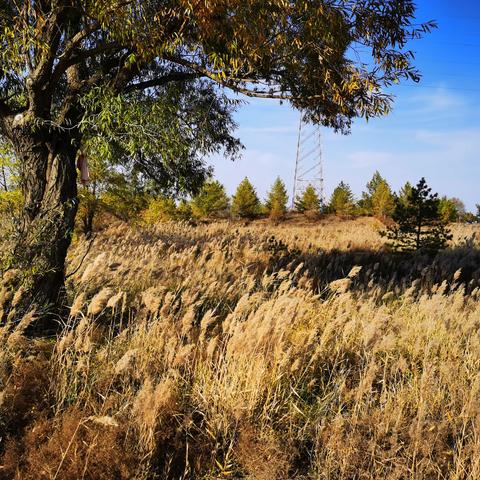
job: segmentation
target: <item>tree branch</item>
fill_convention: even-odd
[[[101,53],[104,53],[109,51],[115,53],[115,50],[121,50],[120,46],[114,42],[104,44],[88,50],[76,50],[76,47],[89,35],[99,29],[98,25],[89,29],[84,29],[80,32],[77,33],[67,45],[59,57],[59,61],[54,70],[52,77],[52,84],[57,83],[68,68],[85,60]]]
[[[223,79],[220,75],[213,72],[195,62],[190,61],[180,58],[170,56],[166,56],[165,59],[171,62],[189,69],[195,71],[199,77],[206,77],[218,84],[250,97],[259,98],[266,98],[284,100],[295,100],[296,98],[285,92],[276,91],[272,88],[260,90],[256,90],[239,86],[238,83],[249,83],[258,84],[262,83],[262,79],[248,78],[230,78]]]
[[[171,74],[149,80],[128,85],[124,90],[125,93],[129,93],[133,91],[142,90],[149,88],[162,86],[168,83],[173,82],[177,82],[193,80],[201,77],[202,75],[198,73],[176,72],[169,73]]]

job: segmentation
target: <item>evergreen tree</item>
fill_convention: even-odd
[[[388,182],[384,179],[378,171],[376,171],[371,179],[366,186],[367,190],[362,195],[362,199],[358,202],[359,206],[365,213],[379,217],[384,217],[389,216],[393,213],[394,205],[394,197]]]
[[[399,190],[395,203],[398,201],[407,208],[411,197],[413,186],[407,181],[403,187]]]
[[[310,214],[316,214],[320,213],[321,206],[321,202],[317,192],[313,185],[308,185],[303,192],[301,196],[297,196],[295,203],[295,208],[298,212]]]
[[[367,183],[366,187],[366,191],[362,193],[362,197],[358,203],[360,207],[368,213],[371,214],[373,213],[372,208],[372,198],[381,183],[385,182],[385,179],[381,175],[377,169],[374,174],[371,180]]]
[[[458,220],[459,216],[459,213],[457,209],[457,205],[455,201],[445,196],[439,199],[439,214],[442,220],[446,223],[454,222]]]
[[[271,218],[276,220],[281,219],[284,217],[287,211],[288,196],[286,188],[284,183],[279,176],[277,177],[270,190],[267,196],[267,199],[265,203],[265,209]]]
[[[395,202],[393,194],[387,182],[383,179],[376,187],[372,195],[371,200],[371,213],[377,217],[384,218],[392,215],[394,211],[395,207]]]
[[[243,181],[240,183],[232,200],[232,215],[244,218],[254,218],[260,211],[260,203],[255,189],[246,176]]]
[[[198,195],[193,198],[192,203],[192,209],[194,216],[199,218],[212,217],[223,217],[227,216],[229,208],[229,200],[224,187],[220,182],[215,180],[216,181],[210,181],[204,184]]]
[[[395,203],[395,210],[392,217],[396,224],[381,234],[387,237],[392,248],[397,251],[411,251],[422,249],[435,251],[446,247],[447,243],[452,237],[439,211],[440,201],[437,194],[432,194],[423,177],[416,186],[411,188],[409,193],[405,189],[403,198],[397,197]]]
[[[355,201],[354,196],[349,185],[342,181],[341,181],[334,191],[331,198],[329,206],[329,210],[334,213],[338,215],[353,215],[355,208]]]

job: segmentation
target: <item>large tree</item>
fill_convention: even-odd
[[[75,158],[85,138],[112,126],[122,127],[122,119],[114,118],[109,111],[110,104],[134,105],[147,114],[171,88],[210,89],[210,96],[220,97],[224,94],[216,85],[250,96],[288,100],[312,120],[345,132],[356,116],[371,117],[388,113],[392,99],[382,88],[404,78],[418,79],[411,53],[405,49],[408,40],[422,36],[433,24],[414,24],[415,4],[410,0],[341,0],[337,1],[323,0],[207,0],[3,0],[0,4],[0,134],[11,140],[21,165],[21,185],[25,202],[22,221],[23,234],[18,236],[14,260],[30,277],[18,280],[18,275],[7,275],[9,283],[16,277],[18,285],[3,285],[7,289],[18,289],[14,303],[3,310],[14,321],[34,305],[57,305],[64,280],[64,263],[77,208],[77,196]],[[128,158],[149,173],[166,168],[165,158],[143,153],[144,143],[137,145],[134,138],[128,145],[139,150]],[[178,116],[171,128],[191,130]],[[193,134],[201,130],[202,122],[192,127]],[[231,138],[224,138],[227,149],[232,146]],[[214,119],[210,119],[212,133],[216,132]],[[137,129],[145,131],[145,125],[140,122]],[[362,57],[363,50],[370,58]]]

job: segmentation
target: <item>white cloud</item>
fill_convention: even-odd
[[[451,155],[454,154],[456,159],[474,154],[477,155],[480,150],[480,128],[473,128],[469,129],[462,129],[446,131],[440,130],[417,130],[414,137],[421,142],[440,151],[441,156]]]
[[[468,107],[468,103],[464,97],[440,85],[438,88],[423,91],[409,97],[408,98],[408,103],[410,104],[409,115],[416,116],[456,112],[462,111]]]

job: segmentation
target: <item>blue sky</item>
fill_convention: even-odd
[[[348,182],[358,197],[377,168],[396,191],[408,180],[415,184],[424,175],[432,189],[442,194],[461,198],[469,210],[475,210],[475,203],[480,203],[480,118],[478,114],[480,103],[480,6],[475,0],[418,0],[417,21],[436,20],[440,27],[422,40],[410,43],[410,47],[416,54],[416,64],[423,74],[420,85],[412,82],[393,88],[396,98],[391,115],[368,122],[356,120],[350,135],[344,136],[323,128],[323,151],[325,167],[325,183],[327,198],[341,179]],[[254,99],[240,109],[236,116],[239,125],[238,134],[245,146],[242,159],[233,163],[223,158],[212,158],[216,176],[232,194],[242,178],[248,175],[262,199],[277,175],[283,178],[290,192],[292,188],[299,114],[288,106],[272,101]]]

